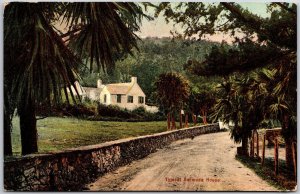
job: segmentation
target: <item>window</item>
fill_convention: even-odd
[[[107,95],[105,93],[104,98],[104,103],[108,102],[107,101]]]
[[[133,103],[133,96],[128,96],[127,102],[129,103]]]
[[[141,104],[145,103],[144,102],[144,97],[140,96],[138,98],[138,102]]]
[[[117,94],[117,103],[121,103],[121,94]]]

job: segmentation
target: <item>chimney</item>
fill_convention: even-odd
[[[137,77],[131,77],[131,83],[137,83]]]
[[[97,82],[97,88],[101,88],[102,84],[102,80],[100,79],[98,79]]]

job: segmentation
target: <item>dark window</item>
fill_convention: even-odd
[[[141,104],[145,103],[144,102],[144,97],[140,96],[138,98],[138,102]]]
[[[104,103],[106,103],[107,99],[107,95],[105,93],[104,98]]]
[[[128,98],[127,102],[129,103],[133,103],[133,96],[128,96]]]
[[[117,94],[117,103],[121,103],[121,94]]]

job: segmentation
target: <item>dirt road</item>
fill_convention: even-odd
[[[243,166],[240,162],[235,159],[236,145],[230,140],[228,131],[219,133],[209,134],[199,136],[192,139],[186,139],[177,141],[166,147],[156,152],[141,160],[136,161],[124,167],[118,169],[101,177],[95,182],[86,186],[93,191],[116,191],[120,190],[129,191],[216,191],[278,191],[260,178],[251,170]]]

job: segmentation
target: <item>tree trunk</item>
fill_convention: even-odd
[[[37,130],[36,121],[35,108],[33,103],[32,102],[28,102],[26,106],[22,106],[19,110],[20,122],[21,138],[22,150],[22,155],[30,154],[33,153],[38,152],[37,139]]]
[[[13,109],[11,102],[11,99],[9,99],[8,91],[4,83],[4,155],[7,156],[12,155],[12,147],[11,134],[12,124],[11,117],[13,112],[12,108]]]
[[[278,175],[278,168],[279,170],[278,166],[279,168],[278,155],[278,140],[276,136],[275,140],[274,153],[274,164],[275,170],[274,168],[275,174],[276,175]]]
[[[167,128],[169,131],[171,127],[170,122],[170,111],[167,115]]]
[[[207,112],[203,109],[201,109],[202,116],[203,124],[207,124]]]
[[[182,126],[183,121],[181,111],[179,112],[180,114],[180,128],[183,128],[183,124]]]
[[[4,155],[7,156],[12,155],[12,150],[11,133],[11,122],[10,117],[6,111],[4,111]]]
[[[256,132],[256,144],[257,148],[256,146],[257,150],[256,153],[257,151],[257,156],[259,159],[259,135],[257,131]]]
[[[292,150],[293,142],[291,138],[285,138],[286,155],[285,157],[286,159],[286,166],[291,169],[293,168],[293,154]]]
[[[185,114],[185,128],[188,128],[189,127],[188,118],[188,114]]]
[[[192,119],[194,124],[195,127],[197,123],[197,118],[195,114],[194,113],[190,114],[192,115]]]
[[[174,113],[170,114],[173,116],[171,116],[172,120],[171,123],[172,121],[172,125],[171,129],[176,129],[175,115]]]
[[[243,154],[243,155],[247,155],[248,157],[248,137],[243,137],[242,140],[242,148],[243,152],[242,150]]]
[[[289,116],[287,114],[282,117],[282,133],[285,141],[286,157],[285,155],[286,161],[286,167],[290,169],[293,169],[293,160],[292,145],[293,139],[295,135],[292,133],[293,129],[290,123]]]

